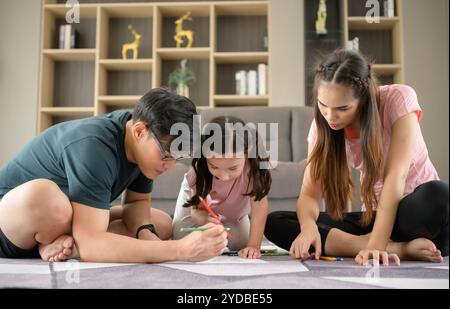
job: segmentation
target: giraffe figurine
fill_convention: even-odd
[[[183,22],[186,21],[192,21],[191,14],[191,12],[187,12],[185,15],[175,21],[176,28],[175,29],[176,35],[175,33],[174,39],[176,42],[176,47],[179,48],[183,42],[183,39],[185,36],[188,41],[186,48],[191,48],[193,43],[193,39],[194,33],[192,30],[184,30],[183,27]]]
[[[140,45],[141,41],[142,35],[138,34],[135,30],[130,24],[128,27],[134,38],[134,41],[130,43],[126,43],[122,45],[122,54],[123,60],[127,60],[127,54],[128,50],[132,50],[133,52],[133,60],[137,60],[138,56],[138,49]]]

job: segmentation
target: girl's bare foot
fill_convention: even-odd
[[[70,258],[74,258],[78,257],[78,255],[74,241],[73,237],[68,235],[61,235],[51,243],[46,245],[39,244],[39,251],[41,258],[45,261],[53,262],[62,261],[66,260]]]

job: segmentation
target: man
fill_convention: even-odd
[[[195,105],[188,99],[163,89],[153,89],[141,98],[132,114],[126,111],[117,111],[106,115],[61,123],[50,128],[37,136],[0,170],[0,258],[25,258],[40,257],[46,261],[60,261],[79,256],[83,261],[98,262],[159,262],[173,260],[199,261],[221,254],[226,246],[226,234],[222,226],[210,224],[208,231],[192,233],[181,240],[168,240],[171,235],[171,218],[164,212],[151,208],[151,198],[152,180],[173,167],[177,158],[169,152],[171,142],[178,136],[170,135],[170,127],[176,123],[185,123],[193,133],[193,117],[196,113]],[[123,192],[123,211],[115,212],[114,221],[110,222],[110,202],[116,199]]]

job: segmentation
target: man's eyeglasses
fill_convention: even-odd
[[[187,158],[191,157],[190,156],[188,153],[174,153],[172,154],[165,149],[164,148],[159,140],[155,135],[149,127],[148,130],[153,138],[157,144],[160,150],[162,157],[162,161],[166,161],[164,162],[171,161],[178,161]]]

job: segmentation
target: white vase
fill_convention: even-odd
[[[189,89],[188,85],[184,84],[179,84],[176,89],[177,93],[178,94],[186,97],[189,98]]]

